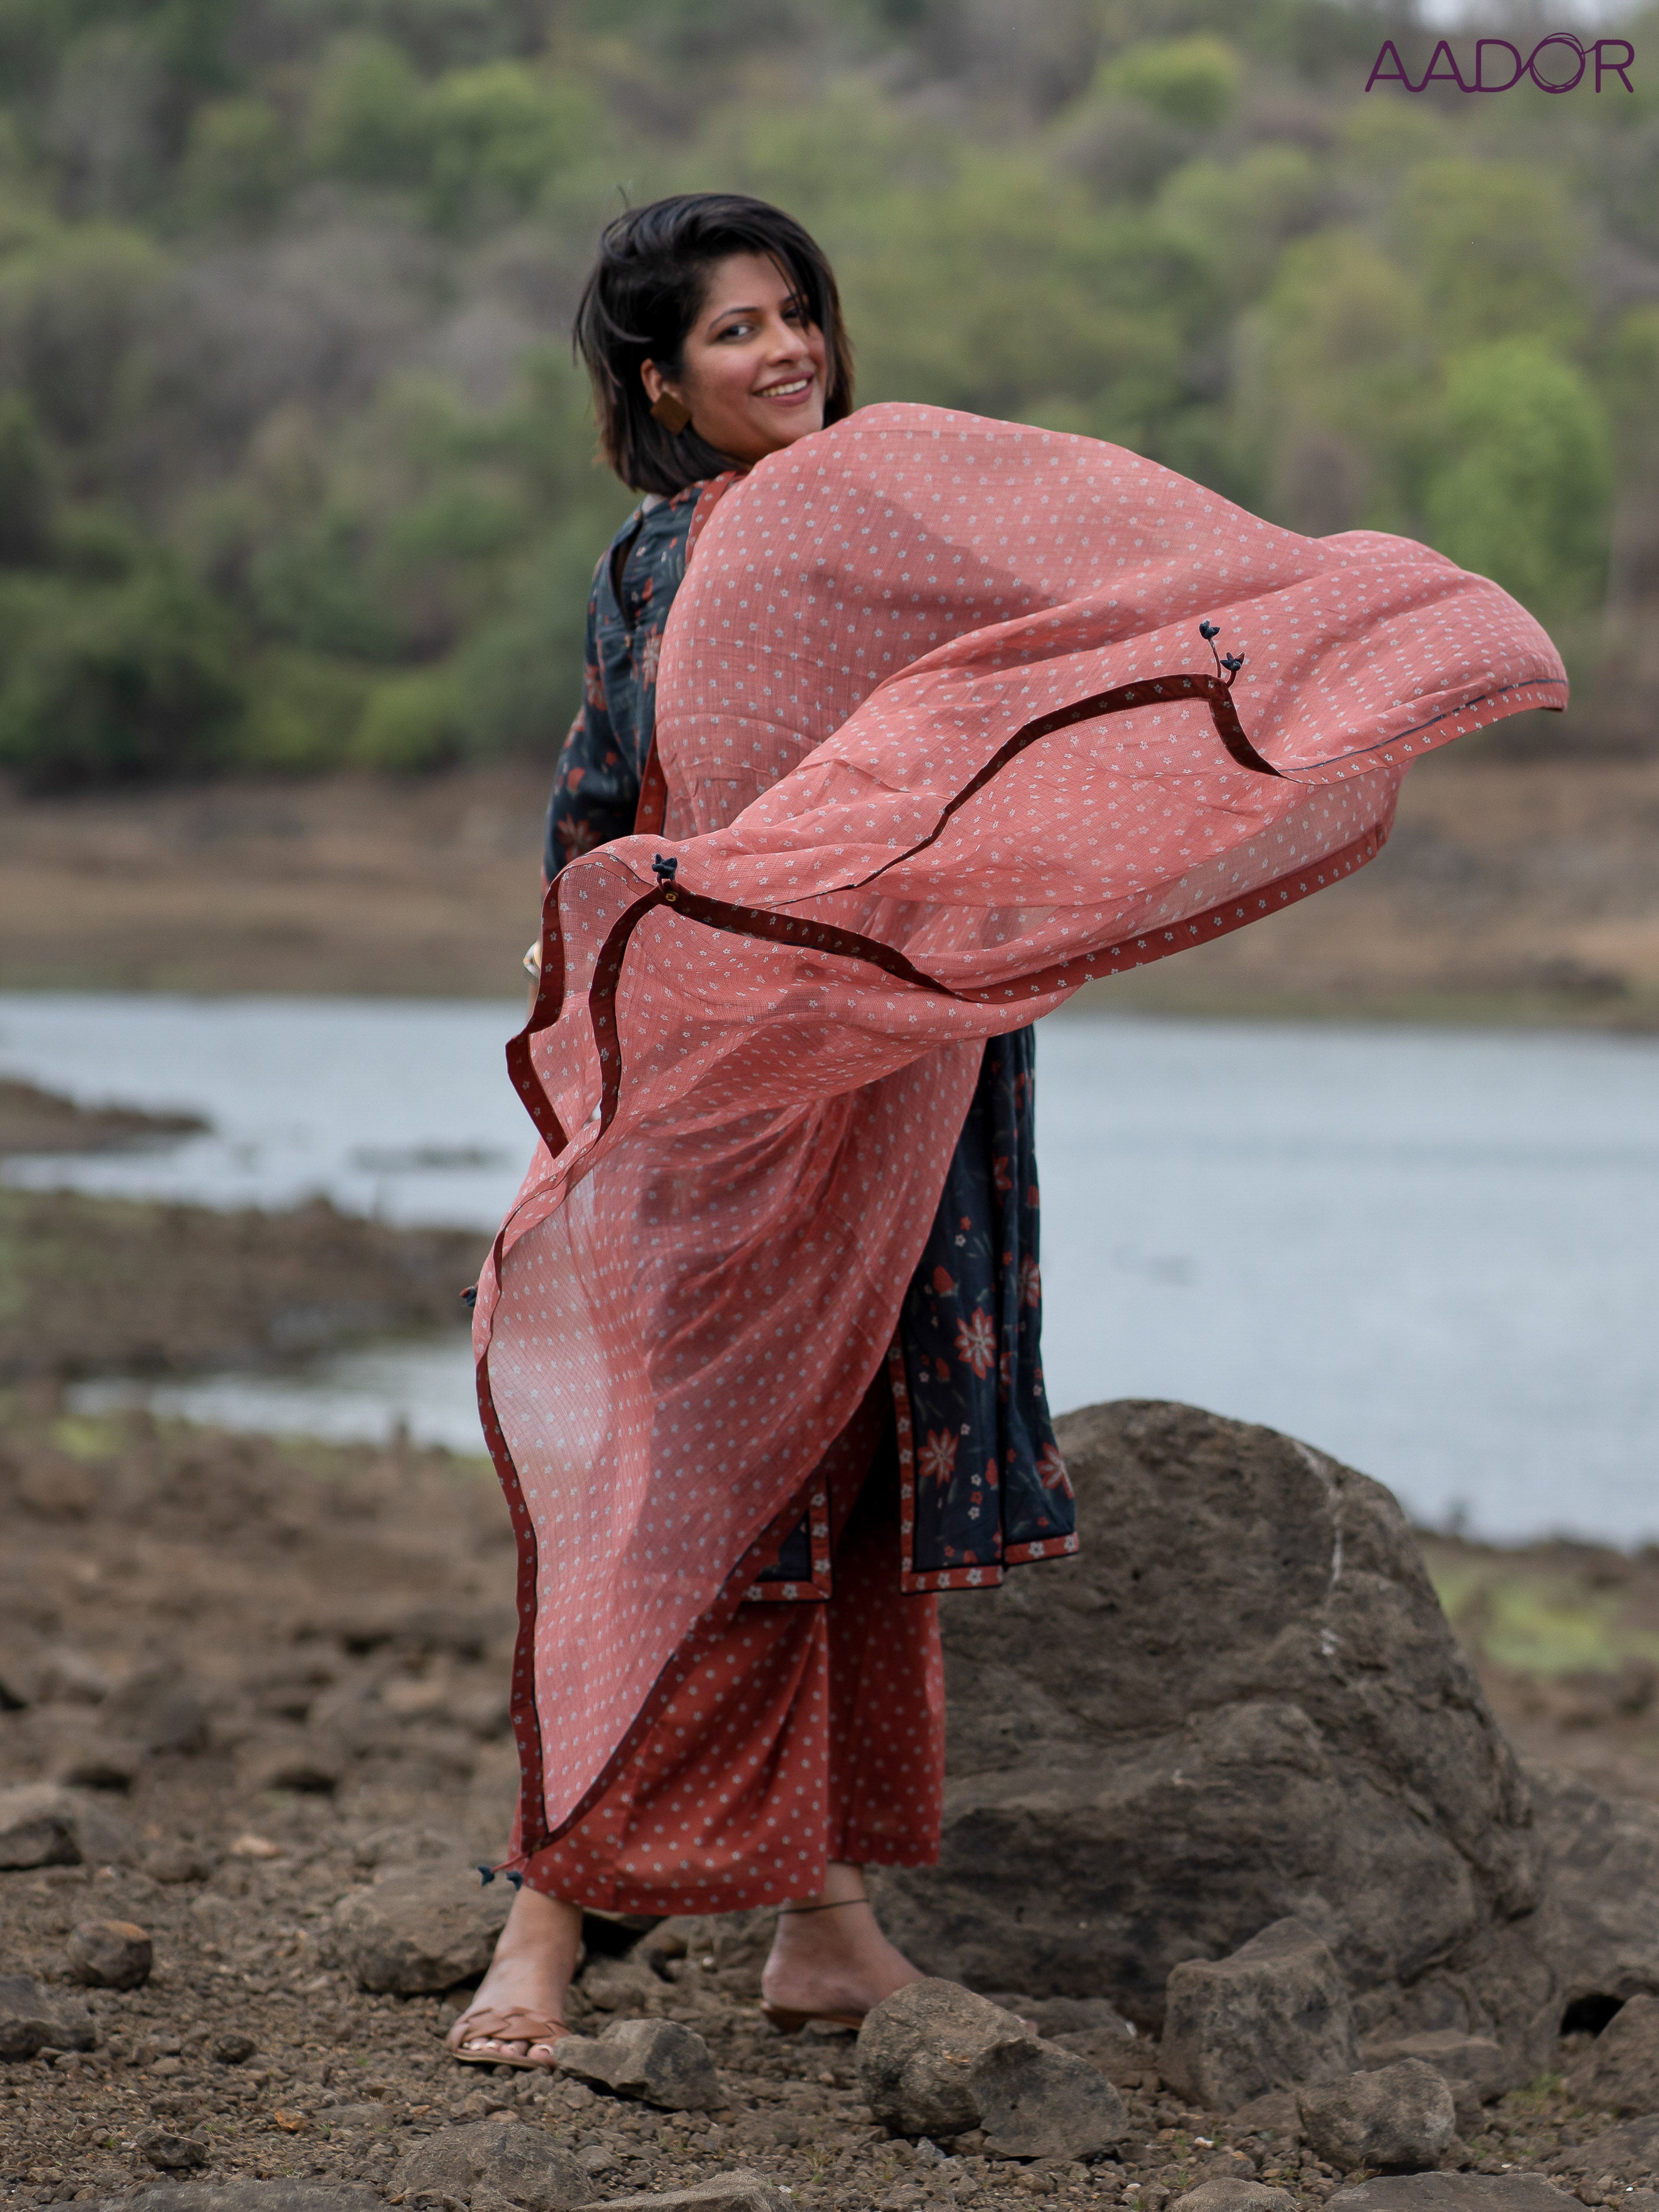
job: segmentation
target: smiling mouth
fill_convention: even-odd
[[[758,398],[771,399],[793,398],[811,390],[814,380],[811,374],[762,389],[754,395]]]

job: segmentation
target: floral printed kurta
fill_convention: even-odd
[[[1042,1374],[1038,1194],[1034,1146],[1035,1040],[1030,1028],[988,1041],[978,1085],[951,1162],[932,1229],[902,1309],[891,1372],[901,1448],[908,1443],[903,1566],[906,1588],[925,1589],[995,1583],[1006,1565],[1076,1548],[1074,1498],[1054,1436]],[[597,568],[588,610],[583,702],[561,751],[548,815],[544,867],[550,880],[568,860],[632,830],[653,729],[657,665],[665,627],[681,578],[699,486],[669,499],[647,501],[629,519]],[[805,1597],[814,1596],[812,1548],[805,1519],[766,1582]]]

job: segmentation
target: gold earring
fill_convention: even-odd
[[[650,409],[651,416],[673,437],[684,431],[691,420],[690,410],[670,392],[665,390]]]

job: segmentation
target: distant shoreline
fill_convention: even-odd
[[[421,779],[266,779],[11,803],[0,815],[0,989],[515,999],[522,990],[521,954],[538,926],[541,836],[549,769],[524,762]],[[1659,758],[1521,758],[1462,749],[1419,763],[1406,781],[1394,837],[1370,868],[1267,922],[1079,994],[1076,1007],[1191,1017],[1659,1034]]]

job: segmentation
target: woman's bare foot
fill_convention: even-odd
[[[568,1990],[580,1952],[581,1909],[524,1887],[520,1889],[496,1945],[491,1965],[469,2008],[449,2031],[446,2044],[455,2051],[551,2064],[551,2042],[504,2039],[489,2033],[489,2016],[523,2013],[540,2022],[562,2022]]]
[[[761,1978],[763,2002],[781,2012],[860,2016],[896,1990],[924,1977],[884,1936],[866,1898],[861,1869],[834,1862],[828,1868],[824,1888],[814,1897],[799,1900],[801,1905],[837,1908],[833,1910],[780,1911],[774,1946]]]

